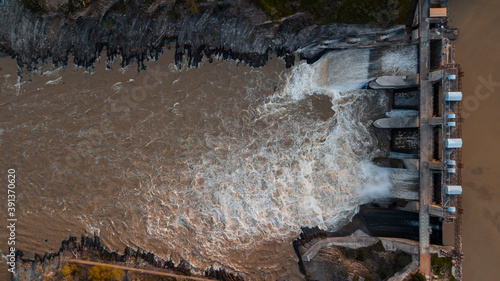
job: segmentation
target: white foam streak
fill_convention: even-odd
[[[281,92],[293,100],[301,100],[307,95],[314,93],[315,91],[322,90],[317,85],[316,81],[317,79],[315,66],[306,63],[302,63],[297,66],[289,77],[288,77],[285,90]]]
[[[369,200],[379,198],[389,197],[391,194],[390,190],[392,186],[390,179],[390,173],[388,169],[381,168],[370,163],[365,163],[360,165],[361,169],[360,174],[366,177],[365,180],[366,181],[365,185],[360,188],[358,196],[364,200]]]
[[[410,45],[408,46],[401,46],[393,47],[383,53],[381,60],[382,71],[383,73],[398,75],[413,75],[417,73],[417,66],[416,62],[418,58],[418,52],[417,45]]]

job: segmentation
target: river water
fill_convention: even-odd
[[[193,272],[199,272],[210,266],[221,267],[253,280],[301,279],[291,241],[299,235],[301,226],[317,226],[330,230],[338,229],[358,211],[358,205],[389,194],[389,176],[371,163],[373,158],[388,155],[388,136],[376,133],[371,123],[389,111],[391,101],[388,92],[361,89],[373,77],[383,74],[415,74],[417,64],[416,47],[409,46],[376,50],[353,50],[330,52],[312,66],[300,62],[292,69],[285,69],[282,59],[273,58],[264,68],[251,68],[232,61],[205,62],[198,68],[175,68],[172,51],[163,54],[158,61],[148,63],[148,70],[137,73],[135,64],[124,69],[112,63],[113,70],[106,70],[104,61],[90,72],[70,66],[53,70],[46,66],[35,74],[23,74],[22,81],[17,78],[15,60],[2,57],[0,72],[1,98],[0,137],[2,176],[10,168],[17,169],[17,211],[16,246],[30,254],[58,250],[61,241],[71,235],[98,233],[109,248],[123,250],[125,246],[140,247],[177,263],[184,259],[193,266]],[[7,236],[4,226],[0,231],[2,238]],[[2,242],[1,249],[5,254],[7,244]],[[6,222],[6,214],[2,211],[2,221]],[[2,194],[2,209],[6,200]]]
[[[464,145],[462,156],[464,167],[462,174],[463,184],[463,204],[464,208],[463,223],[463,249],[465,257],[463,266],[464,280],[478,280],[493,281],[500,280],[500,268],[498,264],[500,257],[500,190],[498,183],[500,178],[497,168],[500,164],[500,147],[499,143],[500,133],[500,111],[498,110],[500,102],[500,58],[498,54],[500,47],[500,1],[494,0],[478,0],[472,1],[456,0],[450,2],[449,14],[452,26],[460,29],[460,35],[456,43],[456,59],[461,65],[465,73],[463,81],[463,92],[464,96],[463,107],[463,137]],[[452,232],[448,230],[449,240],[452,244]]]

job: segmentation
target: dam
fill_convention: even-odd
[[[321,34],[329,38],[299,52],[307,62],[287,70],[275,59],[272,66],[250,69],[233,62],[215,60],[196,69],[179,69],[169,61],[181,62],[182,53],[171,52],[138,74],[123,67],[114,72],[100,68],[82,79],[81,73],[59,70],[47,71],[32,83],[17,87],[15,83],[6,85],[19,94],[9,96],[9,108],[17,109],[25,124],[19,127],[13,110],[2,118],[2,140],[10,151],[23,151],[26,179],[25,202],[29,202],[18,223],[24,250],[51,252],[65,236],[82,233],[98,235],[107,247],[118,249],[128,246],[144,250],[126,250],[123,255],[105,251],[101,243],[84,241],[68,249],[93,248],[111,261],[131,259],[134,266],[144,260],[203,274],[214,265],[253,280],[294,280],[301,277],[291,245],[305,227],[335,230],[350,221],[365,220],[363,231],[373,237],[367,238],[355,231],[343,235],[360,234],[356,237],[331,238],[320,241],[299,256],[305,262],[313,260],[324,245],[372,245],[380,242],[387,251],[403,251],[411,256],[411,263],[400,275],[418,270],[430,277],[432,254],[455,257],[455,276],[459,277],[461,261],[460,222],[461,217],[460,156],[460,67],[454,63],[453,44],[458,32],[445,26],[446,17],[432,12],[429,1],[419,3],[410,37],[405,26],[390,28],[356,27],[345,30],[346,38],[324,29]],[[454,249],[442,245],[442,224],[457,221],[457,243]],[[14,132],[29,136],[24,143],[9,141]],[[46,229],[47,218],[66,229],[63,234],[57,227]],[[38,91],[58,94],[46,96],[41,106]],[[78,258],[70,250],[65,258]],[[34,121],[25,116],[43,116]]]
[[[458,36],[458,30],[447,27],[447,1],[420,0],[415,12],[411,42],[417,46],[419,52],[418,71],[417,75],[379,76],[368,83],[369,89],[391,91],[393,95],[392,111],[373,122],[373,126],[381,130],[386,130],[391,136],[391,150],[388,157],[374,159],[375,163],[389,172],[391,184],[391,195],[395,201],[382,208],[361,207],[361,216],[371,236],[391,237],[411,248],[408,252],[418,258],[411,269],[394,280],[402,280],[412,272],[418,271],[431,280],[433,279],[431,260],[431,253],[454,259],[452,273],[456,280],[462,280],[462,189],[461,170],[463,166],[461,159],[461,110],[462,92],[461,79],[464,75],[454,56],[454,41]],[[366,238],[353,233],[348,237],[336,237],[326,238],[324,245],[346,245],[351,248],[364,247]],[[454,246],[442,246],[441,223],[454,223]],[[320,246],[312,246],[302,256],[304,262],[312,261]],[[412,224],[416,229],[400,232],[396,229],[410,221],[412,216],[416,221]],[[405,215],[399,211],[412,212]],[[388,221],[395,222],[384,225]],[[370,245],[377,241],[373,240]]]

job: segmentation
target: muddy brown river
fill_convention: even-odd
[[[463,104],[463,136],[464,146],[462,154],[464,169],[462,173],[463,185],[463,206],[465,210],[463,221],[463,248],[465,256],[463,268],[464,274],[464,280],[483,280],[493,281],[500,280],[500,268],[498,264],[500,257],[500,191],[499,183],[500,177],[496,167],[500,164],[499,158],[500,152],[499,140],[500,136],[500,113],[498,109],[500,104],[500,58],[498,54],[500,47],[500,2],[495,0],[480,0],[472,1],[456,0],[450,2],[450,17],[451,25],[460,29],[460,36],[456,43],[456,59],[461,65],[465,73],[463,88],[464,99]],[[451,231],[448,231],[449,241],[452,242]]]
[[[372,163],[372,159],[388,154],[387,139],[375,134],[372,121],[388,112],[390,100],[387,92],[360,89],[376,74],[413,74],[416,70],[416,47],[383,48],[378,62],[370,62],[370,50],[349,50],[329,53],[313,65],[301,63],[290,69],[285,69],[282,59],[273,58],[266,67],[253,68],[231,61],[204,62],[199,68],[175,68],[171,51],[163,54],[158,62],[148,62],[148,70],[138,73],[135,64],[123,69],[116,62],[109,71],[102,62],[92,70],[44,67],[34,74],[24,74],[21,80],[17,78],[15,60],[2,58],[0,64],[1,99],[0,132],[2,179],[11,167],[17,174],[16,247],[31,254],[58,250],[61,241],[69,236],[99,234],[107,246],[121,251],[127,246],[143,248],[177,264],[184,258],[196,274],[211,266],[224,268],[252,280],[301,279],[291,242],[300,232],[300,226],[316,226],[330,230],[338,229],[356,213],[358,205],[389,194],[389,177]],[[2,192],[1,207],[5,208],[6,194]],[[6,227],[1,227],[0,236],[7,237]],[[1,220],[5,223],[7,213],[1,212]],[[1,251],[6,252],[6,243],[1,243]]]
[[[137,73],[135,64],[121,70],[116,62],[112,71],[106,71],[104,63],[98,64],[91,75],[70,67],[56,70],[46,67],[43,75],[24,76],[22,83],[18,83],[15,60],[0,58],[0,176],[4,182],[8,168],[15,168],[17,173],[16,246],[30,254],[57,250],[62,239],[72,235],[99,233],[109,247],[121,250],[126,246],[140,247],[177,262],[182,257],[194,266],[194,271],[213,265],[240,272],[252,279],[300,278],[290,241],[300,232],[299,226],[316,225],[331,229],[338,227],[365,199],[358,197],[358,189],[375,180],[367,161],[372,157],[383,153],[369,129],[371,120],[386,110],[386,103],[378,104],[379,98],[353,91],[343,92],[323,78],[311,81],[311,70],[306,66],[285,70],[283,62],[275,58],[264,68],[251,68],[232,62],[205,63],[201,68],[179,70],[172,66],[173,54],[165,53],[158,63],[150,63],[148,72]],[[500,219],[498,176],[499,102],[499,42],[500,2],[494,0],[450,1],[450,24],[461,29],[456,54],[466,74],[464,84],[464,143],[464,276],[465,280],[498,280],[500,276]],[[7,237],[5,210],[8,195],[4,192],[0,193],[1,222],[0,237]],[[0,242],[1,253],[6,254],[7,241]],[[356,178],[363,166],[367,172],[365,177]],[[367,77],[360,68],[357,75],[361,80]],[[318,64],[317,70],[329,67]],[[7,275],[0,275],[0,279],[7,280]]]

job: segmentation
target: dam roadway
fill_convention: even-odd
[[[431,185],[432,187],[432,175],[429,166],[424,164],[432,160],[432,128],[426,121],[432,117],[432,108],[433,104],[432,99],[432,87],[431,83],[427,78],[429,72],[430,58],[429,24],[427,20],[429,16],[429,0],[421,0],[418,5],[419,13],[419,34],[420,42],[419,47],[420,53],[419,62],[420,84],[420,119],[421,121],[419,125],[420,130],[420,189],[419,230],[419,269],[424,275],[431,276],[431,262],[429,248],[430,244],[429,233],[429,206],[431,202],[432,194]]]
[[[446,222],[454,221],[455,225],[454,267],[453,274],[456,280],[462,280],[462,262],[461,215],[462,211],[461,202],[461,150],[462,145],[461,134],[461,102],[462,98],[460,78],[463,74],[459,65],[455,63],[453,42],[458,35],[458,31],[446,27],[447,15],[446,8],[431,9],[429,0],[420,0],[414,23],[418,23],[419,57],[419,68],[420,108],[418,125],[419,131],[419,167],[420,171],[419,192],[419,271],[428,277],[432,279],[433,275],[431,262],[430,227],[430,215],[438,215]],[[442,7],[447,7],[447,1],[441,1]],[[456,188],[457,192],[450,192],[448,188]],[[449,145],[455,141],[457,145]],[[436,9],[441,13],[436,15]]]

